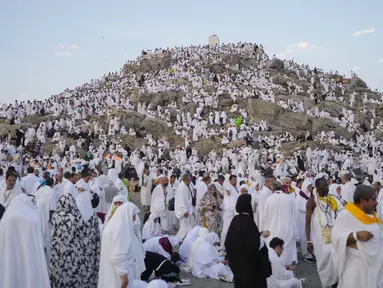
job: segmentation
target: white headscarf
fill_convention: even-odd
[[[200,226],[195,226],[186,236],[180,247],[179,252],[181,259],[183,262],[187,263],[188,261],[189,252],[191,244],[197,239],[199,231],[203,228]]]
[[[110,219],[109,219],[111,216],[112,211],[115,203],[118,202],[126,203],[127,202],[126,197],[123,197],[125,196],[119,194],[119,195],[114,196],[112,203],[112,204],[109,209],[108,213],[106,215],[105,220],[105,224],[103,225],[106,225]]]
[[[220,239],[218,235],[214,232],[210,232],[206,237],[204,237],[213,247],[214,245],[214,243],[219,243],[220,241]]]
[[[261,188],[261,187],[260,183],[255,181],[255,182],[252,183],[251,187],[254,192],[260,192]],[[255,189],[258,184],[259,186],[259,190],[257,190]]]
[[[193,265],[194,258],[193,260],[193,258],[196,250],[201,243],[206,240],[209,234],[209,230],[207,228],[203,228],[201,229],[200,229],[198,234],[199,236],[191,245],[190,252],[189,250],[188,264],[191,268]]]
[[[309,196],[308,193],[307,189],[308,189],[309,186],[313,184],[313,183],[312,179],[308,178],[310,179],[305,179],[303,183],[302,182],[302,186],[301,191],[305,193],[308,197]]]
[[[138,279],[135,277],[140,277],[141,273],[146,270],[144,259],[145,257],[145,252],[143,247],[141,238],[134,232],[135,223],[133,223],[137,221],[138,217],[139,210],[136,205],[130,202],[126,202],[121,206],[117,209],[114,215],[110,220],[108,224],[105,229],[112,230],[113,243],[114,247],[113,255],[110,256],[116,255],[116,257],[120,257],[122,255],[133,255],[135,260],[133,270],[134,268],[134,275],[133,279]],[[136,221],[133,221],[133,216],[136,215]]]
[[[91,193],[87,191],[84,191],[79,193],[76,199],[76,202],[79,210],[85,222],[86,222],[94,215],[94,211],[91,203],[92,197]]]

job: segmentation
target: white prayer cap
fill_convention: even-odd
[[[247,189],[245,190],[249,191],[249,188],[247,184],[242,184],[240,187],[240,191],[243,189]]]
[[[120,202],[124,203],[127,202],[126,198],[122,195],[119,194],[119,195],[114,196],[113,200],[113,204],[116,202]]]

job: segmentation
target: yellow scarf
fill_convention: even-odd
[[[367,215],[366,213],[353,203],[351,202],[350,202],[346,205],[345,209],[348,211],[356,218],[361,222],[364,224],[375,224],[375,223],[379,224],[383,224],[383,221],[376,216],[376,213],[374,213],[372,218]]]
[[[319,199],[323,201],[327,206],[328,204],[328,200],[329,200],[331,208],[334,210],[332,211],[338,211],[338,203],[334,197],[330,195],[326,196],[329,198],[324,197],[320,197],[318,193],[318,195]]]

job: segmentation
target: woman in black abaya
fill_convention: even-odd
[[[230,225],[225,242],[225,246],[229,262],[229,265],[234,275],[235,288],[267,288],[267,279],[271,274],[271,266],[268,257],[268,251],[266,246],[263,246],[260,250],[260,237],[261,235],[253,219],[253,210],[251,204],[251,194],[244,194],[239,196],[236,205],[236,210],[239,214],[234,217]]]

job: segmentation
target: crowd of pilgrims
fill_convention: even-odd
[[[303,261],[316,264],[322,287],[380,287],[381,255],[380,225],[383,214],[381,186],[383,145],[374,132],[382,129],[383,123],[375,123],[375,111],[368,103],[382,103],[363,94],[361,113],[372,115],[370,128],[357,123],[352,110],[345,108],[337,118],[317,108],[306,110],[301,101],[276,101],[274,91],[284,88],[274,82],[266,67],[271,59],[264,53],[262,45],[240,43],[217,46],[191,46],[145,52],[138,60],[170,56],[174,62],[170,68],[140,74],[116,72],[45,100],[1,105],[0,116],[18,127],[15,138],[11,131],[1,136],[0,239],[0,279],[1,287],[140,287],[162,287],[162,281],[146,282],[153,277],[166,280],[168,287],[190,285],[190,280],[180,278],[180,271],[188,272],[199,278],[210,278],[234,283],[235,287],[302,287],[307,281],[295,278],[294,271],[299,252]],[[227,109],[219,104],[222,94],[229,94],[232,100],[252,98],[275,103],[286,109],[320,118],[327,118],[354,134],[351,140],[341,137],[332,131],[302,135],[297,139],[288,132],[273,134],[266,120],[249,124],[247,110],[234,104]],[[284,60],[286,79],[293,71],[299,79],[309,82],[308,96],[317,102],[330,100],[353,107],[357,94],[345,95],[345,86],[331,78],[332,74]],[[131,110],[163,121],[186,141],[172,151],[166,136],[155,139],[150,133],[145,136],[146,145],[133,150],[120,139],[125,135],[140,137],[140,131],[133,127],[125,127],[117,111]],[[162,106],[138,102],[136,106],[124,92],[126,86],[141,93],[157,93],[182,90],[182,98]],[[238,72],[217,74],[201,67],[208,63],[221,63],[223,55],[247,55],[254,60],[252,67],[226,63],[225,68]],[[282,152],[282,143],[300,141],[308,143],[312,141],[344,147],[341,151],[321,148],[296,149],[292,155],[285,157]],[[193,144],[212,135],[220,137],[224,148],[221,154],[213,148],[202,157]],[[230,149],[224,145],[239,139],[246,139],[246,146]],[[289,80],[286,91],[290,94],[300,92],[303,88]],[[111,119],[106,128],[98,120],[89,121],[93,115],[107,116]],[[48,116],[36,126],[28,124],[29,116]],[[43,150],[48,140],[56,145],[48,156]],[[196,103],[194,114],[183,108],[189,103]],[[140,193],[139,202],[133,203],[134,193]],[[319,84],[322,91],[321,96],[316,93]],[[175,80],[185,78],[190,84]]]

